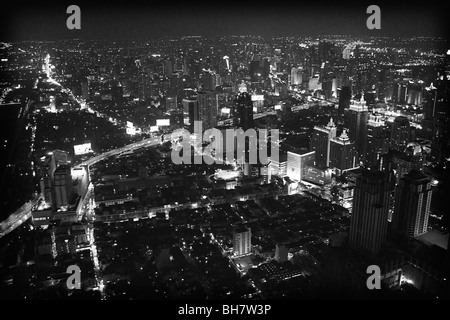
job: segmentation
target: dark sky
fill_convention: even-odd
[[[113,2],[84,1],[58,2],[39,1],[39,4],[29,5],[24,2],[12,2],[3,7],[0,19],[0,41],[30,40],[89,39],[145,40],[165,36],[231,34],[259,34],[265,36],[297,36],[327,34],[406,36],[417,35],[436,35],[447,36],[445,19],[449,12],[444,2],[432,1],[385,1],[379,2],[358,1],[282,0],[260,1],[185,1],[181,4],[174,0],[158,1],[147,0],[140,2],[122,0],[120,4]],[[81,30],[67,30],[65,21],[69,16],[65,9],[71,4],[78,4],[81,9]],[[366,21],[369,16],[365,11],[370,4],[378,4],[381,9],[381,30],[367,30]]]

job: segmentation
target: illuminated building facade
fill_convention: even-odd
[[[397,116],[392,124],[391,135],[391,146],[390,146],[392,150],[403,151],[406,147],[410,140],[410,126],[408,118],[401,116]]]
[[[323,127],[317,126],[314,127],[314,131],[311,138],[311,150],[315,150],[315,165],[319,167],[328,167],[330,159],[330,143],[331,139],[335,138],[337,130],[336,126],[331,118],[327,126]]]
[[[330,167],[335,168],[340,172],[353,168],[357,166],[357,158],[358,156],[353,142],[351,142],[345,130],[344,130],[340,136],[331,139],[330,144]]]
[[[312,166],[314,162],[315,156],[315,151],[312,151],[300,153],[296,153],[288,151],[287,154],[287,164],[286,175],[292,180],[297,181],[301,181],[307,166]]]
[[[198,107],[200,115],[199,115],[202,122],[202,129],[204,130],[212,128],[217,125],[218,101],[217,96],[214,91],[208,91],[204,92],[198,92]]]
[[[355,142],[355,147],[361,161],[365,161],[366,151],[366,141],[365,137],[367,136],[368,107],[366,106],[366,102],[364,99],[364,95],[362,95],[360,101],[353,101],[349,108],[347,112],[347,126],[349,130],[348,134],[351,141]]]
[[[184,124],[186,128],[191,133],[195,131],[194,129],[194,125],[195,121],[200,121],[200,111],[197,98],[191,97],[190,98],[182,100],[184,119]]]
[[[56,169],[54,173],[53,180],[54,198],[55,208],[58,209],[64,206],[67,206],[71,200],[72,196],[72,188],[73,190],[72,184],[71,171],[70,166],[66,165],[61,165]]]
[[[251,228],[241,227],[238,228],[233,231],[233,252],[235,256],[242,256],[251,253]]]
[[[396,230],[400,233],[408,237],[416,237],[428,231],[428,222],[430,211],[431,200],[432,196],[431,183],[430,179],[421,172],[413,170],[402,178],[396,189],[395,202],[395,206],[393,218],[393,223]]]
[[[389,136],[388,129],[383,119],[381,114],[370,114],[368,119],[367,128],[367,148],[366,163],[370,166],[374,166],[378,167],[381,160],[381,155],[387,154],[389,150]]]

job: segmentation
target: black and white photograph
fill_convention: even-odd
[[[449,11],[444,1],[208,1],[153,1],[9,2],[1,3],[0,40],[0,299],[6,308],[7,300],[147,300],[145,307],[161,311],[164,316],[189,319],[281,316],[282,309],[295,311],[317,300],[428,300],[437,301],[450,300],[450,170],[450,74]]]

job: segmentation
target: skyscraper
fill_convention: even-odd
[[[252,82],[257,82],[263,79],[263,69],[261,65],[261,61],[257,60],[254,60],[250,62],[249,70],[250,76]]]
[[[372,171],[366,168],[358,178],[357,176],[354,196],[354,200],[351,218],[351,224],[349,240],[349,244],[351,248],[359,250],[361,249],[369,252],[375,254],[379,252],[387,237],[388,217],[390,188],[388,172],[382,171]]]
[[[235,101],[235,107],[234,114],[236,125],[244,130],[254,127],[253,116],[253,104],[251,99],[251,95],[244,91],[238,94]]]
[[[408,237],[416,237],[427,232],[431,200],[432,196],[431,183],[430,179],[421,172],[413,170],[402,178],[396,188],[394,213],[393,218],[393,224],[395,229],[402,234]]]
[[[328,167],[330,159],[330,143],[331,139],[336,137],[337,128],[331,117],[328,125],[324,127],[315,126],[314,131],[311,138],[311,144],[310,149],[315,151],[315,165],[319,167]]]
[[[337,168],[341,172],[345,170],[353,168],[357,166],[357,158],[358,156],[353,142],[351,142],[345,130],[344,130],[339,137],[335,137],[330,140],[330,162],[329,166],[333,168]]]
[[[293,85],[301,85],[303,81],[303,70],[301,67],[297,68],[298,67],[293,67],[291,70],[291,79],[290,84]]]
[[[351,141],[355,142],[355,146],[361,161],[365,161],[366,151],[366,141],[365,137],[367,136],[368,109],[366,105],[366,101],[364,99],[364,95],[362,95],[360,101],[352,101],[352,102],[347,113],[347,126],[349,129],[349,137]]]
[[[182,100],[184,119],[184,124],[188,131],[189,130],[192,134],[195,130],[194,125],[194,121],[200,121],[200,113],[198,105],[198,101],[195,97],[190,97],[190,98]]]
[[[166,111],[176,111],[178,109],[177,96],[175,95],[173,96],[167,96],[166,99]]]
[[[344,110],[349,108],[352,94],[351,96],[351,90],[350,86],[342,86],[340,90],[339,97],[339,111],[340,113],[344,113]]]
[[[40,181],[40,188],[45,201],[52,206],[53,210],[55,210],[62,206],[67,204],[70,199],[67,200],[71,195],[72,184],[68,153],[60,150],[54,150],[46,159],[46,163],[44,168],[43,175]]]
[[[370,166],[374,166],[378,167],[381,160],[381,155],[388,153],[389,149],[389,136],[387,128],[385,122],[380,114],[370,114],[368,119],[367,128],[367,148],[366,163]]]
[[[295,181],[301,181],[303,176],[304,176],[304,172],[307,166],[312,166],[315,158],[315,151],[303,152],[293,152],[287,151],[287,164],[286,173],[289,178]]]
[[[55,171],[53,177],[54,201],[55,205],[55,209],[58,209],[69,204],[71,200],[73,194],[72,193],[73,190],[71,174],[71,170],[69,165],[60,165]]]
[[[203,129],[204,130],[215,127],[217,123],[218,104],[218,100],[217,96],[214,91],[208,91],[204,92],[198,92],[198,106]]]
[[[214,91],[216,87],[217,86],[221,85],[220,80],[220,75],[219,75],[214,72],[210,70],[203,70],[201,81],[203,91]]]
[[[240,256],[248,254],[251,252],[251,228],[241,227],[239,227],[234,230],[233,235],[233,251],[235,256]]]
[[[404,152],[398,153],[398,157],[396,157],[396,162],[398,162],[397,171],[397,183],[407,174],[412,170],[421,171],[423,170],[425,163],[425,155],[421,145],[415,142],[412,142],[407,145]]]
[[[409,121],[406,117],[402,116],[397,116],[392,124],[391,135],[391,149],[403,152],[410,140],[410,128]]]

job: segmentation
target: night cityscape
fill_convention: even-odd
[[[101,7],[81,4],[81,30],[68,30],[66,5],[60,4],[44,9],[11,7],[11,16],[1,22],[7,32],[0,39],[0,241],[0,300],[142,300],[175,301],[232,300],[248,305],[275,300],[358,299],[450,299],[450,211],[446,202],[450,194],[450,49],[439,12],[409,6],[400,20],[392,7],[381,7],[381,30],[368,30],[366,5],[346,5],[347,15],[334,7],[298,5],[269,12],[246,4],[240,17],[238,4],[189,8],[163,5],[115,6],[110,13]],[[69,267],[82,273],[71,287]]]

